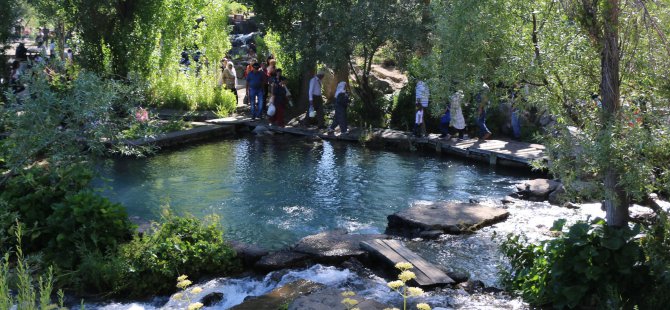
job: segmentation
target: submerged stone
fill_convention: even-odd
[[[458,234],[473,231],[489,225],[497,223],[504,220],[509,216],[509,212],[500,208],[485,206],[479,204],[465,203],[441,202],[434,202],[423,204],[417,204],[406,210],[394,213],[388,217],[387,233],[398,234],[403,236],[414,237],[420,236],[424,232],[434,231],[438,230],[450,234]]]
[[[326,310],[345,309],[345,306],[341,302],[346,298],[341,295],[343,291],[332,288],[328,288],[306,296],[302,296],[293,301],[288,308],[290,310]],[[388,308],[388,306],[372,300],[368,300],[357,296],[350,296],[348,298],[357,300],[359,302],[355,307],[362,310],[382,310]]]
[[[299,297],[316,291],[324,288],[324,285],[306,280],[299,280],[275,289],[268,293],[259,297],[255,297],[247,299],[241,304],[231,308],[235,310],[272,310],[281,309],[284,305],[288,304]]]

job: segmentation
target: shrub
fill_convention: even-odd
[[[81,259],[79,255],[62,255],[76,249],[78,253],[103,253],[114,252],[119,244],[131,238],[134,226],[129,220],[124,207],[96,194],[89,190],[83,190],[78,193],[66,196],[63,201],[52,206],[53,212],[47,219],[46,231],[49,237],[49,242],[44,252],[48,258],[62,268],[73,268],[79,265]]]
[[[237,270],[239,266],[234,250],[229,246],[223,238],[222,230],[217,216],[209,216],[203,221],[192,216],[180,217],[165,215],[162,224],[155,226],[152,233],[136,237],[129,243],[121,247],[119,256],[128,264],[127,274],[121,290],[126,294],[133,296],[146,296],[152,294],[166,293],[174,291],[173,279],[182,274],[187,274],[195,278],[205,275],[223,275]]]
[[[535,244],[529,244],[520,236],[510,236],[500,247],[511,263],[511,272],[503,272],[503,280],[507,288],[517,292],[527,301],[535,305],[551,304],[557,308],[573,308],[579,306],[593,306],[598,305],[608,308],[630,307],[640,304],[646,282],[650,277],[648,270],[642,263],[643,259],[642,249],[634,238],[640,231],[639,225],[629,229],[618,229],[607,227],[603,219],[597,219],[590,223],[578,222],[557,238]],[[565,221],[555,223],[554,228],[560,232]]]
[[[171,67],[168,69],[164,70],[149,77],[149,95],[151,103],[157,107],[178,109],[183,110],[211,110],[223,115],[229,114],[235,110],[236,106],[235,97],[232,92],[223,88],[217,86],[216,74],[212,73],[204,73],[199,77],[179,72],[176,68]]]

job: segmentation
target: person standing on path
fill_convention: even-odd
[[[451,120],[451,115],[449,106],[448,105],[444,113],[441,117],[440,119],[440,123],[439,127],[441,132],[440,138],[450,139],[449,130],[449,124]]]
[[[253,63],[253,70],[249,72],[246,79],[247,83],[246,87],[247,95],[249,99],[249,104],[251,108],[252,120],[254,120],[257,118],[262,118],[262,114],[264,101],[264,94],[265,74],[259,70],[260,66],[258,63]]]
[[[483,82],[482,88],[475,98],[478,103],[478,107],[477,124],[479,128],[479,137],[481,140],[485,140],[489,138],[491,134],[490,130],[486,127],[486,110],[489,104],[489,99],[490,89],[488,85]]]
[[[338,125],[339,125],[341,134],[346,134],[348,130],[347,121],[347,108],[350,102],[350,98],[347,92],[347,82],[343,81],[338,83],[335,94],[335,119],[330,127],[329,132],[333,132]]]
[[[425,134],[424,127],[425,129],[424,120],[424,108],[421,104],[417,104],[417,111],[415,115],[414,135],[418,137],[424,137],[426,133]]]
[[[430,97],[430,92],[428,86],[424,81],[420,80],[417,83],[415,90],[416,104],[422,106],[425,114],[428,108]],[[422,131],[425,135],[426,129],[425,122],[422,122]]]
[[[325,116],[322,94],[322,80],[326,74],[322,71],[318,71],[318,73],[310,80],[309,85],[309,91],[308,95],[309,101],[309,107],[316,112],[316,120],[318,128],[322,129],[326,128],[324,116]],[[309,109],[304,121],[308,122],[309,114]]]
[[[235,100],[236,106],[239,102],[238,95],[236,87],[236,73],[233,64],[228,62],[226,67],[223,72],[223,79],[225,83],[226,87],[226,89],[231,90],[235,96],[236,100],[236,102]]]
[[[288,104],[288,92],[286,86],[287,81],[285,77],[281,76],[281,71],[277,71],[277,75],[275,81],[271,87],[271,90],[273,98],[271,101],[275,108],[275,114],[269,118],[271,124],[281,127],[285,127],[285,123],[284,116],[287,104]]]
[[[452,95],[450,99],[451,99],[451,126],[455,128],[458,133],[458,139],[463,141],[465,129],[466,126],[464,117],[462,111],[461,102],[464,97],[463,91],[459,90]]]

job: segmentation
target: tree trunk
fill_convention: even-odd
[[[603,13],[603,28],[601,60],[601,82],[600,89],[602,97],[603,112],[603,126],[602,130],[603,134],[609,134],[609,132],[619,117],[620,103],[620,61],[619,38],[619,14],[620,0],[607,0]],[[605,199],[603,205],[607,213],[607,222],[609,226],[622,227],[628,224],[628,198],[623,189],[618,185],[620,177],[620,172],[614,167],[608,167],[604,172]]]

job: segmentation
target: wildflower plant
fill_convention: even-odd
[[[355,296],[355,292],[351,291],[346,291],[340,294],[345,298],[340,302],[345,306],[346,310],[361,310],[355,305],[359,305],[359,301],[355,299],[351,298],[351,297]]]
[[[387,286],[402,296],[403,300],[403,310],[407,310],[407,299],[410,297],[416,297],[421,296],[425,293],[421,288],[408,286],[406,283],[416,278],[415,272],[409,271],[415,267],[411,263],[405,262],[400,262],[395,265],[395,268],[400,270],[400,274],[398,276],[398,280],[392,281],[386,284]],[[417,309],[422,310],[431,310],[431,308],[428,304],[424,303],[420,303],[416,305]],[[400,310],[397,308],[387,308],[384,310]]]
[[[203,304],[199,302],[192,302],[192,297],[202,292],[202,287],[189,287],[192,285],[192,281],[188,280],[188,276],[182,275],[177,278],[177,283],[176,287],[182,290],[181,292],[174,294],[171,298],[180,301],[185,301],[187,305],[187,310],[196,310],[202,308]]]

